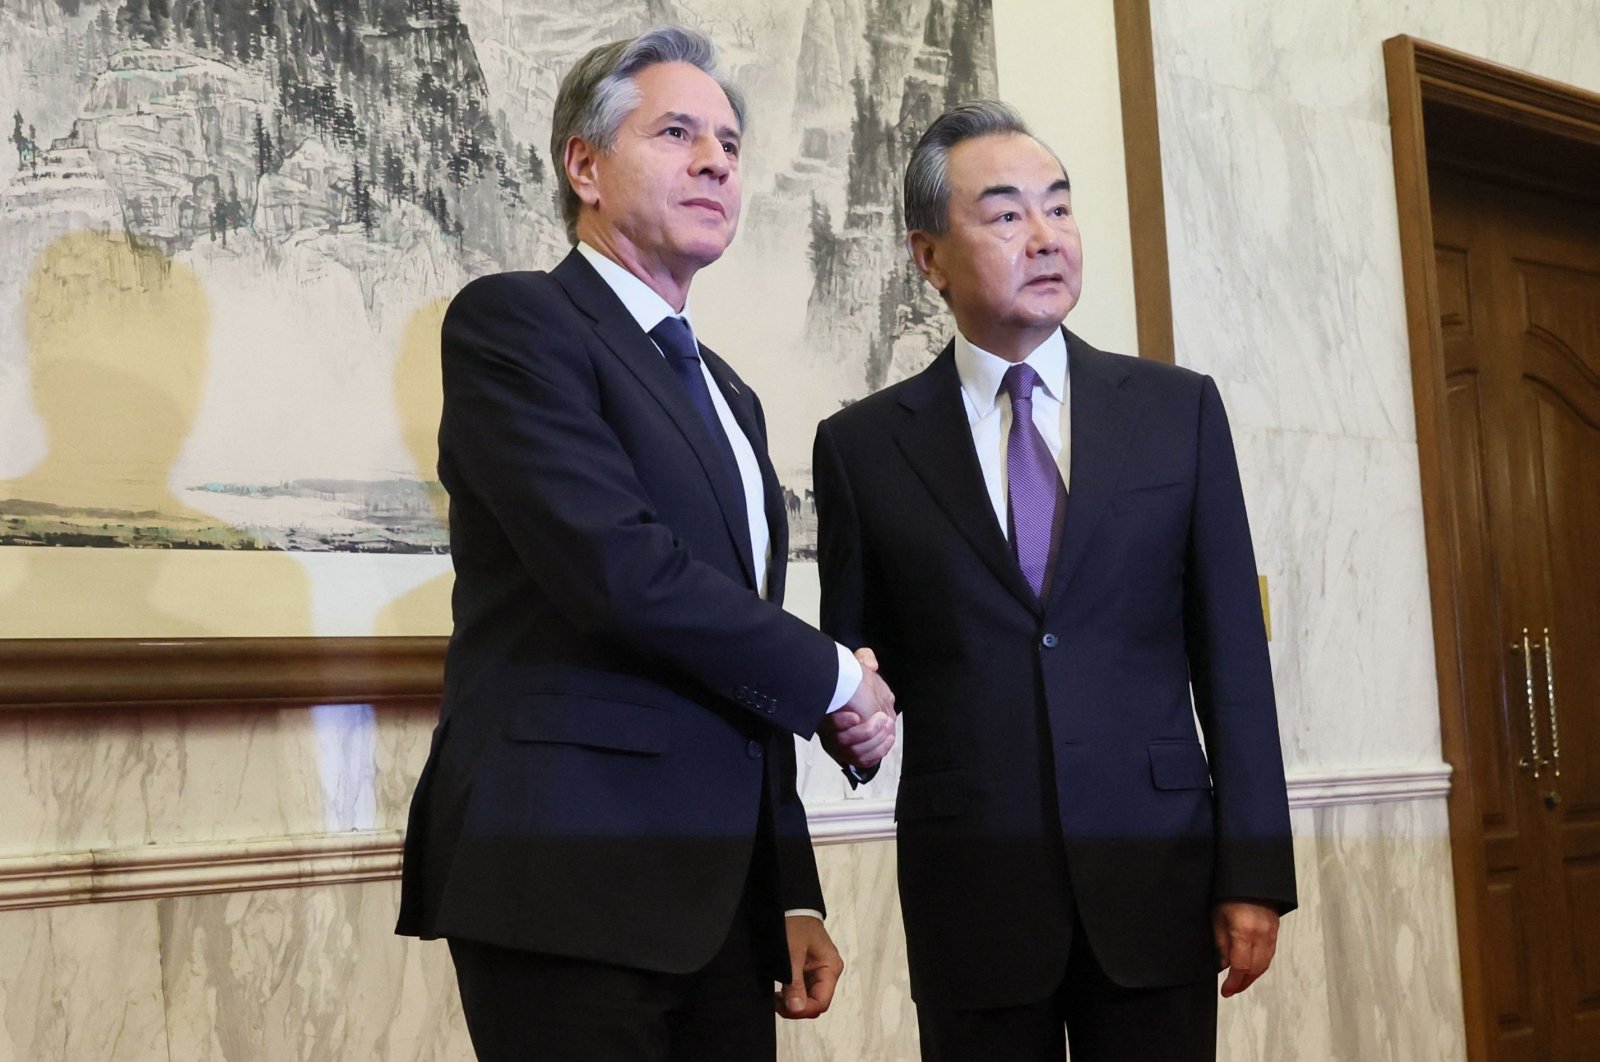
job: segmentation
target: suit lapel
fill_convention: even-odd
[[[1060,597],[1085,555],[1089,541],[1106,508],[1118,482],[1138,418],[1138,405],[1125,386],[1129,373],[1118,357],[1097,350],[1068,332],[1069,362],[1071,462],[1070,490],[1049,595],[1052,604]]]
[[[973,443],[971,429],[962,402],[959,376],[956,369],[953,344],[948,345],[930,367],[907,384],[900,402],[911,414],[894,433],[897,445],[930,494],[983,561],[1006,588],[1033,611],[1040,611],[1040,603],[1022,574],[994,512]]]
[[[701,348],[705,363],[755,455],[762,483],[764,511],[767,520],[770,546],[770,560],[768,564],[767,599],[782,604],[786,573],[788,546],[787,513],[779,483],[770,460],[765,429],[753,393],[738,382],[733,372],[721,358],[702,344]],[[745,552],[753,554],[753,548],[747,544]]]
[[[709,430],[653,341],[643,332],[616,295],[575,249],[550,274],[561,284],[577,307],[593,320],[596,335],[656,399],[691,446],[713,488],[726,527],[734,542],[743,572],[752,587],[756,586],[748,524],[745,517],[742,485],[730,474],[717,452]]]

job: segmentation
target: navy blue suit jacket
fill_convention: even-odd
[[[871,645],[903,714],[903,768],[897,804],[901,898],[916,998],[966,1006],[1008,1006],[1045,998],[1061,981],[1073,928],[1073,900],[1098,959],[1112,979],[1127,986],[1173,985],[1216,973],[1209,912],[1216,899],[1251,898],[1292,909],[1295,887],[1285,786],[1254,560],[1232,442],[1220,398],[1211,379],[1181,368],[1100,352],[1069,333],[1071,478],[1053,580],[1042,603],[1025,583],[985,490],[950,346],[923,373],[860,401],[820,425],[814,457],[824,629],[849,646]]]
[[[811,735],[834,692],[839,658],[832,640],[780,609],[788,541],[784,505],[765,451],[765,426],[755,394],[711,351],[705,361],[760,460],[772,543],[769,601],[758,598],[739,483],[717,456],[709,432],[661,354],[590,265],[574,252],[552,272],[499,273],[467,284],[449,307],[442,333],[444,399],[438,472],[450,496],[450,532],[456,578],[441,720],[413,802],[406,844],[399,932],[427,937],[452,937],[667,972],[687,972],[706,963],[724,939],[748,879],[766,925],[776,974],[788,979],[781,910],[823,906],[802,807],[796,795],[793,735]]]

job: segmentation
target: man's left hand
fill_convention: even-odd
[[[1280,916],[1274,907],[1247,901],[1226,901],[1217,903],[1213,911],[1213,930],[1221,967],[1229,972],[1221,988],[1222,997],[1227,998],[1244,991],[1267,970],[1275,954]]]
[[[775,996],[775,1009],[780,1016],[791,1019],[806,1019],[818,1017],[829,1008],[837,982],[844,969],[844,962],[821,920],[809,915],[793,915],[785,918],[792,978]]]

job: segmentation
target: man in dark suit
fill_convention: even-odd
[[[1100,352],[1061,326],[1081,290],[1081,251],[1065,169],[1006,106],[982,101],[949,110],[923,136],[907,169],[904,203],[914,263],[950,306],[959,335],[924,372],[852,405],[819,426],[814,457],[824,628],[848,646],[871,645],[908,721],[896,813],[901,898],[924,1060],[1061,1060],[1066,1036],[1074,1062],[1178,1062],[1214,1058],[1217,968],[1230,968],[1222,995],[1243,990],[1271,961],[1279,916],[1296,904],[1287,800],[1252,548],[1229,429],[1213,381],[1186,369]],[[830,748],[847,752],[854,738],[832,736]]]
[[[687,1060],[772,1058],[773,1016],[812,1017],[826,1009],[842,964],[821,921],[823,902],[795,778],[793,735],[810,736],[828,712],[846,706],[869,763],[892,743],[892,696],[845,648],[781,609],[787,542],[782,496],[767,456],[758,400],[727,364],[696,342],[685,315],[695,272],[720,257],[738,226],[741,97],[717,75],[709,40],[671,28],[594,49],[562,80],[551,145],[563,179],[562,204],[576,249],[551,273],[505,273],[473,281],[452,302],[442,330],[444,402],[438,471],[448,492],[456,585],[441,718],[414,800],[406,844],[399,932],[449,940],[470,1035],[482,1060]]]

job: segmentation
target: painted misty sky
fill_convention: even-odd
[[[753,103],[745,165],[746,220],[730,255],[695,282],[696,325],[765,397],[775,463],[790,494],[796,553],[810,551],[809,448],[816,421],[841,405],[922,367],[949,334],[940,306],[903,259],[898,186],[909,145],[947,101],[995,91],[989,0],[608,0],[580,5],[524,0],[0,0],[0,234],[0,423],[0,542],[426,552],[443,549],[429,438],[437,415],[437,320],[444,300],[475,274],[553,265],[567,249],[551,196],[548,119],[559,76],[586,49],[665,21],[708,30]],[[188,331],[169,344],[193,355],[180,367],[133,355],[124,328],[74,332],[59,319],[99,303],[107,321],[126,320],[175,295]],[[77,399],[49,399],[51,381],[81,377],[85,388],[108,389],[103,414],[122,428],[105,453],[84,455],[106,426],[67,413]],[[99,245],[71,238],[86,229],[107,234]]]

